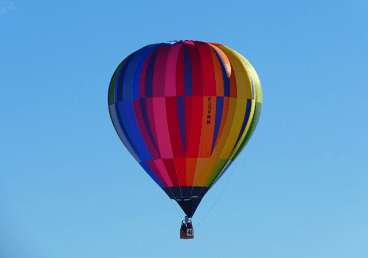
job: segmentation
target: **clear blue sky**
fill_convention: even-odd
[[[27,1],[13,0],[15,8],[0,15],[0,258],[101,258],[194,257],[207,258],[240,257],[263,258],[368,258],[368,107],[367,70],[368,42],[368,4],[366,0],[352,1],[263,1],[170,0],[102,1]],[[244,55],[257,70],[263,87],[264,101],[261,117],[256,132],[236,163],[205,197],[194,217],[195,240],[179,240],[180,222],[184,214],[146,174],[130,155],[118,138],[110,121],[107,105],[107,91],[111,76],[120,61],[132,52],[146,45],[176,39],[191,39],[222,43]]]

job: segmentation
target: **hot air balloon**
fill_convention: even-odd
[[[113,74],[109,87],[108,98],[109,113],[117,134],[130,153],[147,173],[169,197],[178,203],[186,215],[183,228],[190,231],[181,238],[193,238],[191,219],[202,199],[208,191],[224,173],[238,156],[249,140],[255,129],[260,115],[262,99],[261,85],[257,73],[249,62],[240,54],[222,44],[188,40],[183,40],[148,45],[131,54],[122,61]]]

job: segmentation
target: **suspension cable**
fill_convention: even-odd
[[[216,200],[215,202],[207,213],[200,221],[200,222],[195,225],[195,227],[199,226],[203,221],[209,214],[212,210],[216,204],[219,200],[227,186],[230,180],[233,175],[236,168],[239,160],[238,159],[235,161],[235,165],[225,185],[220,194]]]

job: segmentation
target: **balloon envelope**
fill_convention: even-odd
[[[108,100],[110,116],[117,133],[128,150],[147,173],[165,192],[169,197],[176,200],[188,217],[192,217],[202,198],[236,158],[249,140],[255,128],[259,118],[262,100],[261,85],[257,74],[249,62],[240,54],[221,44],[196,41],[172,41],[143,47],[130,55],[118,66],[112,77],[109,89]]]

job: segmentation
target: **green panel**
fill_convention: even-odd
[[[115,71],[110,82],[108,96],[108,104],[110,105],[115,103],[115,86],[117,78],[119,74],[121,68],[129,57],[130,57],[130,55],[122,61]]]
[[[262,103],[263,96],[262,95],[261,83],[257,73],[254,68],[249,62],[249,61],[240,54],[242,60],[245,64],[248,69],[254,84],[255,90],[255,98],[256,102]]]
[[[240,145],[235,151],[230,158],[231,160],[235,160],[246,145],[250,139],[256,127],[260,116],[261,108],[262,103],[256,103],[255,105],[255,109],[253,117],[249,128],[244,138],[241,142]]]
[[[222,159],[218,160],[210,176],[207,180],[206,184],[205,185],[206,187],[210,187],[215,181],[217,178],[222,172],[225,168],[229,161],[229,159]]]

